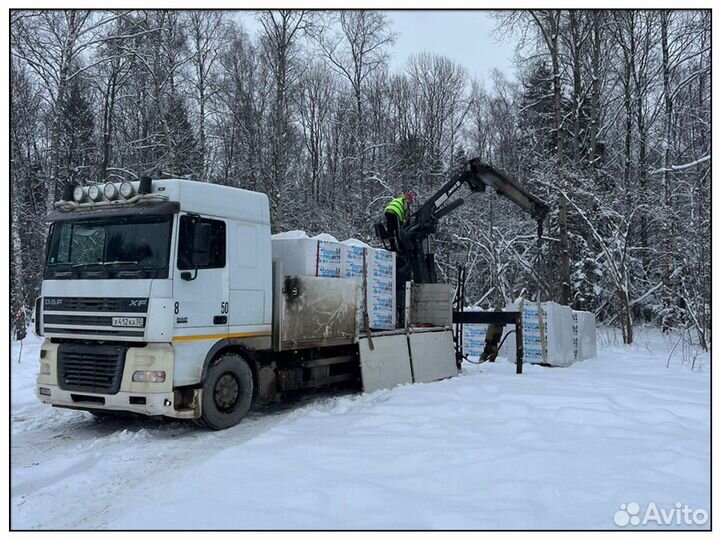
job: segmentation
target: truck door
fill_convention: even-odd
[[[179,217],[177,257],[174,274],[174,325],[177,335],[226,335],[228,331],[228,304],[229,300],[227,252],[227,228],[224,220],[202,217],[190,214],[186,214]],[[199,242],[197,228],[205,229],[202,242],[208,245],[194,246],[193,242]],[[197,265],[197,257],[193,258],[193,252],[207,250],[201,264]],[[185,333],[180,329],[189,329]]]

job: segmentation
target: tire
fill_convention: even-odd
[[[201,423],[212,430],[222,430],[233,426],[240,422],[252,405],[254,389],[252,372],[247,362],[239,355],[232,353],[228,353],[221,356],[211,364],[203,383]]]

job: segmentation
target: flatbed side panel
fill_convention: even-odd
[[[412,384],[412,375],[407,338],[406,334],[391,334],[372,337],[372,350],[370,347],[370,343],[367,337],[360,337],[359,342],[360,362],[363,391],[370,392],[380,389],[387,389],[402,384]]]
[[[412,284],[410,323],[412,325],[428,325],[442,327],[451,325],[453,316],[452,311],[452,302],[453,292],[450,284],[440,283]]]
[[[300,276],[283,276],[280,293],[277,297],[279,304],[276,311],[279,317],[276,321],[276,328],[279,333],[279,349],[283,350],[351,344],[355,342],[358,334],[356,317],[359,289],[358,279],[331,278]]]
[[[410,333],[409,338],[412,365],[412,370],[414,377],[414,382],[430,382],[456,376],[458,372],[456,363],[455,354],[451,330]]]

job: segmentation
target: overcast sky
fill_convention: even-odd
[[[515,42],[511,36],[503,36],[501,43],[493,31],[496,24],[489,12],[477,11],[390,11],[388,16],[398,37],[393,49],[391,65],[394,69],[401,69],[411,54],[424,51],[437,53],[452,59],[468,69],[470,75],[487,80],[492,69],[497,68],[510,76],[515,72],[512,64]]]
[[[441,54],[457,62],[467,68],[470,76],[475,76],[489,84],[489,76],[492,69],[497,68],[504,72],[509,78],[514,78],[514,68],[512,64],[515,45],[515,41],[511,35],[496,36],[493,31],[496,24],[488,11],[433,11],[417,10],[415,11],[390,11],[386,12],[397,38],[396,42],[390,51],[390,66],[395,71],[403,69],[409,57],[414,53],[426,51]],[[251,36],[260,29],[253,12],[240,12],[238,18]]]

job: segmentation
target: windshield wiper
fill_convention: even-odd
[[[158,268],[148,268],[142,267],[138,261],[127,260],[129,261],[102,261],[83,263],[77,263],[72,265],[65,263],[54,265],[49,269],[55,272],[61,271],[84,272],[102,272],[109,277],[109,272],[114,272],[141,273],[143,276],[148,275],[149,271],[156,271]],[[131,265],[130,267],[120,268],[121,265]]]
[[[49,270],[54,271],[67,271],[72,270],[70,269],[74,267],[69,263],[50,263],[47,265]]]
[[[104,265],[113,265],[128,264],[132,264],[138,267],[140,266],[138,261],[108,261],[101,263]]]
[[[96,261],[98,262],[80,263],[73,264],[71,268],[87,267],[100,266],[104,267],[105,266],[112,266],[122,264],[132,264],[139,267],[138,261]]]
[[[120,269],[120,268],[114,270],[117,272],[140,272],[145,277],[148,273],[146,268],[140,266],[139,261],[109,261],[102,264],[112,266],[118,265],[129,264],[133,265],[133,268]]]

